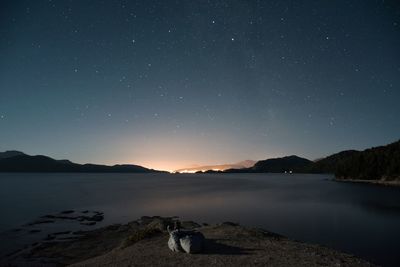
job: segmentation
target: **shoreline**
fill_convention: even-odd
[[[393,187],[400,187],[400,181],[396,180],[392,181],[378,180],[373,180],[355,179],[347,179],[339,178],[335,178],[332,180],[337,182],[352,183],[356,183],[367,184],[384,186]]]
[[[139,219],[125,224],[117,224],[87,231],[80,231],[68,240],[64,240],[60,242],[48,241],[41,241],[24,250],[19,251],[0,262],[14,266],[64,266],[68,265],[77,266],[214,266],[316,266],[376,266],[365,260],[352,255],[319,245],[296,241],[262,229],[245,227],[231,222],[209,225],[205,223],[201,224],[191,221],[181,221],[176,217],[144,216]],[[204,250],[198,254],[190,254],[170,251],[167,245],[169,235],[167,231],[167,225],[172,225],[178,220],[183,228],[200,231],[206,238]]]

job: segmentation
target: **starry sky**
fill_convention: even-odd
[[[400,137],[400,5],[398,1],[356,0],[352,1],[220,0],[207,1],[171,0],[160,1],[42,0],[33,1],[1,0],[0,6],[0,150],[16,149],[31,154],[45,154],[58,159],[67,158],[78,163],[132,163],[154,168],[171,170],[197,164],[231,163],[247,159],[255,160],[294,154],[313,159],[346,149],[362,149],[395,141]]]

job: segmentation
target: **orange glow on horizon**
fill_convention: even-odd
[[[183,169],[185,170],[180,169],[179,172],[179,173],[195,173],[199,171],[204,171],[206,170],[198,169]],[[216,171],[223,171],[223,169],[217,169],[213,168],[209,170]],[[173,171],[177,173],[178,173],[178,171]]]

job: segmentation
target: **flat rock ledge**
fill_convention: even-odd
[[[201,254],[191,254],[172,252],[167,245],[169,235],[166,229],[167,225],[171,225],[178,219],[174,217],[151,217],[145,216],[140,219],[123,225],[114,225],[91,231],[80,232],[80,238],[63,242],[45,242],[37,244],[28,250],[23,250],[6,259],[8,266],[90,266],[241,266],[336,266],[375,266],[375,265],[351,255],[333,250],[322,246],[309,244],[291,240],[282,236],[259,229],[248,228],[232,223],[224,223],[215,225],[199,224],[189,221],[181,222],[182,227],[188,229],[196,229],[202,232],[206,238],[205,249]]]

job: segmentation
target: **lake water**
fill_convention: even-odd
[[[396,188],[363,184],[342,183],[331,181],[333,177],[329,175],[277,174],[201,174],[197,175],[149,174],[42,174],[1,173],[0,178],[0,230],[3,234],[2,248],[9,247],[13,242],[18,243],[18,237],[6,240],[10,229],[18,227],[43,215],[69,209],[80,210],[99,210],[105,212],[105,220],[96,226],[114,223],[122,223],[139,218],[144,215],[178,216],[184,219],[212,223],[231,221],[254,227],[260,227],[286,236],[293,239],[320,244],[354,254],[373,262],[387,266],[400,266],[400,253],[398,253],[398,243],[400,239],[400,188]]]

